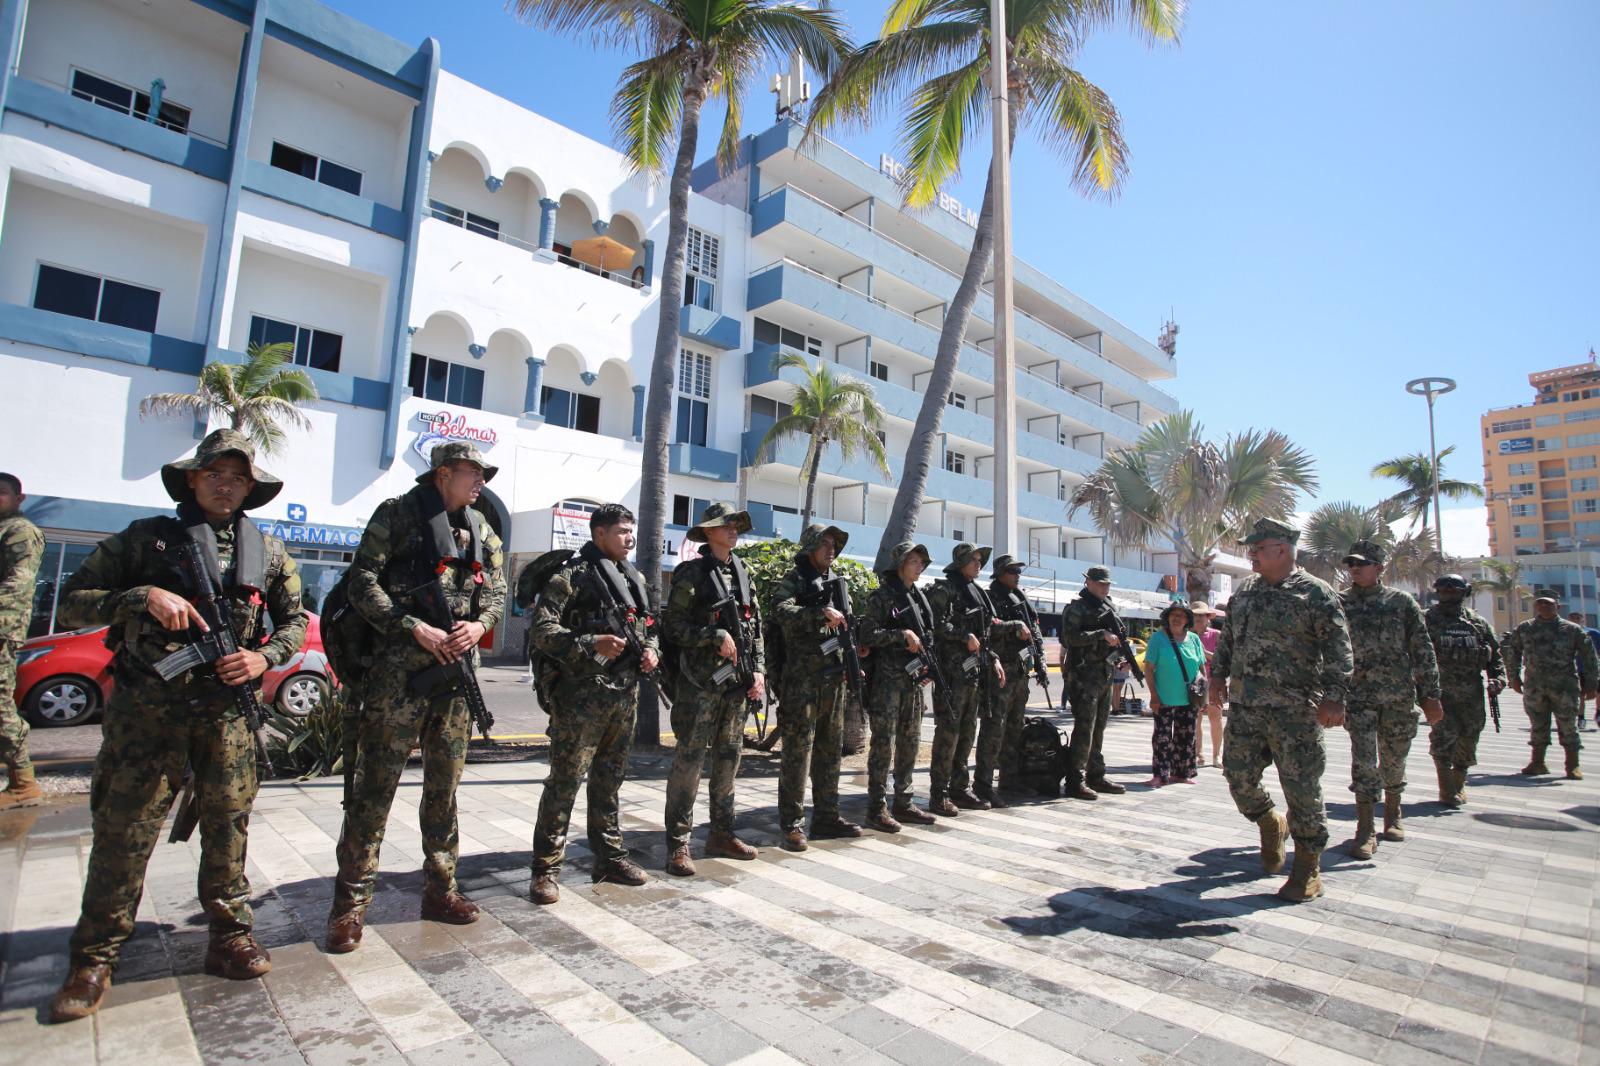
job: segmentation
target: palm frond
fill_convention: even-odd
[[[611,105],[613,129],[620,150],[635,168],[648,174],[665,171],[672,154],[682,115],[684,82],[683,49],[673,49],[667,53],[631,64],[624,69]]]
[[[187,416],[201,417],[210,413],[214,406],[207,397],[191,393],[160,393],[147,396],[140,401],[139,410],[141,419],[152,416],[165,418]]]
[[[905,201],[911,207],[922,207],[934,201],[940,189],[960,174],[962,151],[967,142],[981,133],[986,119],[988,100],[984,77],[987,61],[981,58],[948,73],[935,76],[914,91],[899,134],[907,159],[907,178],[904,189]]]
[[[1085,196],[1110,198],[1116,194],[1128,171],[1127,146],[1122,137],[1120,115],[1108,95],[1069,65],[1052,59],[1028,63],[1030,87],[1024,119],[1045,145],[1072,168],[1072,186]]]
[[[674,3],[657,3],[652,0],[509,0],[507,7],[520,20],[539,29],[586,38],[598,45],[612,47],[632,45],[642,49],[690,30]]]

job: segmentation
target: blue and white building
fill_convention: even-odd
[[[644,392],[659,310],[654,283],[667,224],[665,188],[632,173],[617,152],[444,71],[437,40],[405,45],[312,0],[0,0],[0,372],[13,426],[0,466],[23,478],[27,511],[50,536],[34,628],[52,627],[54,590],[103,535],[168,506],[158,467],[192,447],[203,426],[140,417],[140,400],[157,392],[189,392],[207,361],[239,361],[251,342],[288,340],[323,397],[307,410],[312,425],[265,462],[289,487],[256,517],[291,541],[314,593],[331,585],[375,504],[408,488],[438,437],[471,436],[500,468],[490,498],[516,566],[582,526],[581,510],[607,499],[637,504]],[[875,380],[890,417],[887,450],[902,453],[936,343],[938,319],[972,235],[958,208],[915,215],[900,211],[888,161],[874,167],[825,142],[800,152],[797,128],[785,122],[747,140],[734,173],[700,167],[691,206],[690,281],[674,400],[669,561],[692,514],[710,498],[741,499],[766,535],[794,535],[800,492],[793,448],[756,467],[753,448],[788,394],[769,362],[784,345]],[[1063,498],[1104,453],[1177,405],[1149,382],[1174,374],[1173,359],[1025,264],[1018,264],[1021,517],[1040,576],[1075,589],[1087,564],[1110,563],[1130,597],[1153,596],[1171,561],[1109,550],[1095,530],[1067,520]],[[981,302],[945,423],[945,468],[932,478],[920,529],[936,553],[988,534],[993,424],[985,306]],[[820,514],[847,527],[866,556],[875,548],[895,480],[833,461],[825,466]]]

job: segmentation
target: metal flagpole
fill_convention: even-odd
[[[994,241],[994,333],[993,350],[995,389],[994,416],[995,458],[994,489],[994,541],[996,554],[1017,554],[1017,536],[1015,388],[1015,357],[1012,327],[1013,313],[1011,194],[1009,155],[1009,110],[1007,78],[1009,51],[1004,0],[991,0],[990,79],[993,107],[993,163],[992,176]]]

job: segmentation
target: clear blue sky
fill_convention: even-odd
[[[1282,428],[1319,458],[1323,499],[1373,501],[1385,493],[1367,475],[1379,459],[1427,447],[1424,401],[1404,394],[1403,382],[1426,373],[1455,377],[1461,388],[1440,402],[1440,446],[1459,446],[1446,471],[1473,481],[1482,477],[1477,417],[1490,407],[1526,402],[1528,372],[1581,361],[1600,340],[1600,294],[1593,257],[1600,233],[1599,4],[1591,0],[1350,0],[1341,3],[1289,4],[1252,0],[1194,0],[1181,45],[1148,49],[1120,31],[1105,31],[1086,51],[1080,69],[1110,93],[1122,112],[1133,167],[1122,196],[1110,205],[1085,202],[1070,192],[1054,159],[1025,138],[1018,141],[1014,174],[1018,253],[1143,334],[1153,338],[1170,307],[1181,326],[1178,379],[1168,385],[1217,435],[1253,426]],[[495,3],[425,4],[410,0],[331,0],[334,6],[407,42],[438,36],[447,69],[589,135],[609,141],[607,101],[624,58],[523,27]],[[893,148],[893,116],[845,144],[866,159]],[[866,0],[843,4],[857,37],[874,36],[886,3]],[[980,143],[955,194],[976,205],[989,152]],[[745,106],[750,131],[767,126],[771,98],[762,84]],[[708,111],[702,146],[713,145],[719,116]]]

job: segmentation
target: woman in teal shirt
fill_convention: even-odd
[[[1153,748],[1153,773],[1147,784],[1153,788],[1170,783],[1193,783],[1196,772],[1195,739],[1196,710],[1191,701],[1189,685],[1203,677],[1205,652],[1199,636],[1191,632],[1194,618],[1189,608],[1181,603],[1172,603],[1160,616],[1161,628],[1151,635],[1146,653],[1145,664],[1154,716]]]

